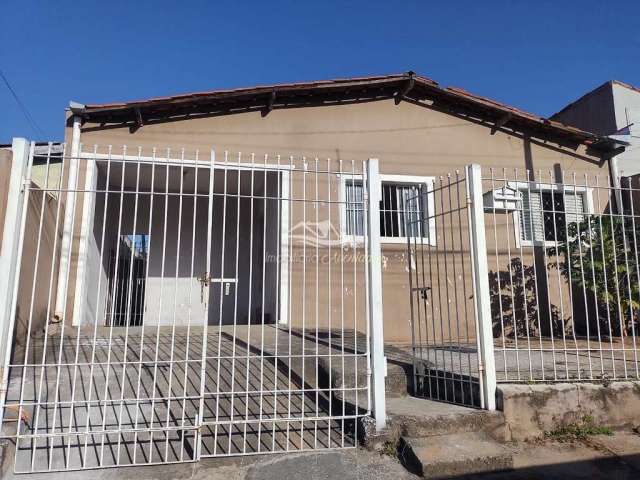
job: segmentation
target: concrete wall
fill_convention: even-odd
[[[373,157],[380,158],[381,172],[386,174],[431,176],[444,175],[471,163],[479,163],[486,167],[550,171],[559,167],[582,174],[600,172],[604,161],[582,146],[565,146],[554,143],[545,138],[499,131],[492,135],[490,127],[433,109],[404,102],[396,106],[392,100],[361,104],[278,110],[263,118],[258,112],[146,125],[132,133],[128,128],[96,130],[94,125],[85,125],[81,138],[86,150],[92,150],[91,144],[99,144],[99,151],[106,151],[106,145],[129,145],[130,150],[141,146],[143,155],[151,155],[151,147],[169,148],[176,152],[185,147],[185,157],[192,159],[197,148],[205,157],[213,146],[217,149],[219,159],[224,148],[230,150],[232,159],[239,152],[254,152],[259,159],[264,154],[305,155],[309,157],[353,159],[358,161]],[[383,278],[386,338],[390,341],[410,342],[410,323],[406,245],[383,244]],[[293,287],[301,288],[301,268],[291,271]],[[326,305],[331,289],[322,287],[319,292],[321,305]],[[364,280],[364,270],[349,277],[354,286]],[[349,294],[349,285],[331,295],[334,300]],[[361,299],[348,298],[355,305],[348,310],[363,311]],[[442,282],[455,282],[450,269],[443,272]],[[328,266],[318,265],[320,275],[326,273]],[[74,292],[75,280],[72,276],[68,292]],[[315,312],[310,311],[303,316],[315,319]],[[303,292],[295,292],[291,298],[303,297]],[[312,265],[305,274],[310,276],[316,267]],[[67,130],[67,143],[72,138]],[[74,245],[79,238],[77,228]],[[315,303],[315,297],[306,307]],[[75,265],[75,252],[71,268]]]
[[[507,428],[507,440],[520,441],[542,438],[546,432],[551,432],[563,426],[582,423],[587,416],[591,419],[594,425],[606,426],[614,428],[621,427],[636,426],[640,417],[640,382],[614,382],[608,385],[585,383],[573,383],[526,385],[499,385],[497,393],[498,409],[503,411]]]
[[[26,343],[27,331],[31,332],[31,337],[41,337],[47,320],[53,316],[53,306],[49,296],[50,291],[55,293],[57,285],[57,261],[59,254],[54,248],[59,249],[60,241],[60,229],[56,227],[57,197],[48,192],[40,190],[32,182],[28,200],[20,280],[17,303],[15,337],[16,344],[22,346]]]

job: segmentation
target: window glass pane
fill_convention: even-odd
[[[349,180],[346,183],[346,231],[347,235],[355,235],[360,236],[364,235],[364,220],[363,216],[364,212],[363,203],[363,187],[362,182]]]
[[[567,227],[570,222],[582,221],[584,210],[584,201],[582,193],[553,190],[544,190],[538,191],[522,189],[522,210],[519,215],[520,231],[520,239],[526,241],[546,241],[551,242],[562,241],[566,240]]]
[[[388,238],[398,238],[405,237],[408,231],[411,236],[427,235],[422,226],[423,201],[420,186],[415,184],[399,184],[387,182],[383,182],[382,187],[380,205],[380,236]],[[348,180],[345,185],[346,195],[346,229],[347,235],[364,235],[364,228],[363,187],[362,182]]]
[[[564,203],[564,197],[563,192],[549,190],[541,192],[542,205],[543,211],[543,216],[544,240],[553,242],[556,241],[561,241],[565,239],[565,226]]]

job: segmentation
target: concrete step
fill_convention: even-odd
[[[353,357],[348,357],[343,360],[334,360],[330,362],[322,356],[316,361],[319,369],[319,388],[334,389],[333,395],[338,402],[343,400],[362,409],[367,407],[367,399],[361,390],[356,396],[356,387],[361,388],[367,383],[367,363],[361,359],[356,362]],[[387,397],[393,398],[402,397],[408,395],[411,378],[411,365],[403,362],[387,362],[387,375],[385,379],[385,388]],[[310,372],[305,378],[313,378]],[[315,368],[316,364],[314,360],[311,370]]]
[[[504,441],[506,435],[504,418],[502,412],[481,410],[431,400],[412,397],[387,398],[387,411],[390,429],[394,430],[397,436],[404,436],[418,438],[422,438],[440,435],[473,432],[481,432],[498,441]]]
[[[401,437],[398,447],[398,456],[403,465],[411,472],[426,478],[442,478],[457,477],[463,475],[511,470],[513,466],[513,454],[507,447],[497,442],[484,433],[474,432],[468,432],[443,435],[439,435],[422,438]]]

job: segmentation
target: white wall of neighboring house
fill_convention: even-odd
[[[640,174],[640,90],[634,89],[628,86],[613,82],[613,103],[617,128],[619,130],[629,126],[628,132],[618,137],[630,144],[618,157],[618,169],[621,176],[631,176]]]

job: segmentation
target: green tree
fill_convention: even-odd
[[[548,255],[557,255],[558,262],[551,262],[550,268],[559,268],[565,278],[573,284],[574,304],[579,300],[575,298],[577,292],[587,292],[587,305],[591,304],[596,313],[601,335],[606,336],[611,335],[615,336],[628,334],[637,328],[638,312],[640,305],[640,286],[638,280],[638,226],[631,218],[605,214],[601,215],[588,215],[581,221],[567,224],[567,238],[548,250]],[[591,330],[590,334],[597,334]]]

